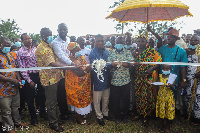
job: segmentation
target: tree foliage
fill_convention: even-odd
[[[40,34],[29,33],[29,37],[30,36],[32,40],[37,40],[39,44],[41,42],[41,38]]]
[[[127,23],[119,23],[117,20],[117,23],[115,27],[113,27],[117,30],[115,31],[119,33],[120,31],[123,35],[124,31],[124,27],[126,27],[131,24]],[[109,9],[113,9],[113,8],[117,7],[125,1],[126,0],[119,0],[117,1],[116,1],[112,4],[114,5],[109,6]],[[116,22],[116,20],[113,20],[113,22]]]
[[[3,20],[0,19],[0,36],[5,36],[9,38],[11,40],[14,38],[19,38],[20,36],[20,31],[21,29],[17,26],[19,25],[15,22],[14,18],[12,21],[11,19]]]
[[[171,27],[173,27],[177,29],[178,30],[180,30],[184,24],[183,20],[182,22],[172,21],[155,21],[153,22],[149,22],[148,24],[154,32],[160,34],[158,35],[162,36],[163,32],[168,30]],[[136,22],[138,23],[133,23],[135,29],[137,29],[138,34],[141,35],[141,34],[146,35],[147,33],[147,24],[143,24]],[[153,36],[152,35],[149,31],[149,36]]]

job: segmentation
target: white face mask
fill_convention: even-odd
[[[170,74],[170,70],[166,71],[162,70],[162,72],[165,76],[166,75]]]

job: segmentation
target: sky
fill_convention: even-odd
[[[55,36],[57,34],[57,30],[58,24],[62,23],[66,23],[68,27],[68,35],[70,36],[74,35],[75,36],[82,36],[88,34],[104,34],[102,35],[111,34],[115,34],[117,33],[115,29],[115,24],[112,19],[106,19],[104,18],[110,14],[109,10],[109,6],[112,5],[115,0],[0,0],[1,5],[0,12],[0,19],[5,20],[9,18],[15,20],[21,29],[21,33],[32,33],[39,34],[41,28],[46,27],[50,28]],[[184,27],[180,30],[180,34],[184,33],[189,34],[193,33],[193,30],[200,29],[200,0],[180,0],[191,8],[189,10],[193,15],[195,17],[186,17],[176,19],[180,22],[183,20],[185,24]]]

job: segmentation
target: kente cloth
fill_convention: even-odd
[[[146,74],[146,71],[153,65],[146,64],[142,64],[137,67],[134,74],[134,84],[136,100],[136,104],[137,112],[142,116],[145,118],[146,116],[150,116],[153,109],[155,109],[155,97],[153,94],[155,87],[153,87],[150,83],[149,85],[148,81],[158,80],[157,79],[153,79],[153,77],[155,78],[158,76],[153,76],[153,74]],[[162,59],[160,54],[153,49],[149,47],[146,47],[146,48],[142,53],[137,56],[135,62],[162,62]]]
[[[91,103],[92,103],[92,97],[91,84],[91,80],[90,73],[86,73],[84,76],[80,77],[79,77],[70,70],[67,70],[65,74],[65,86],[67,97],[67,101],[69,105],[72,105],[79,108],[83,108],[87,106]],[[88,63],[84,60],[86,59],[82,56],[78,57],[80,58],[76,58],[81,62],[82,65],[86,65]]]
[[[14,58],[11,53],[4,54],[0,53],[0,69],[9,69],[16,68],[16,60]],[[12,84],[8,82],[2,82],[1,80],[0,85],[0,98],[2,98],[10,96],[15,95],[17,91],[16,88],[16,86],[12,86]],[[11,78],[17,79],[16,78],[16,74],[18,73],[14,72],[0,72],[0,74],[1,74],[6,77]]]

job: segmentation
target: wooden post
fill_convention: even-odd
[[[147,10],[147,28],[148,26],[148,15],[149,11],[148,10],[149,10],[147,6],[146,10]],[[147,31],[147,40],[148,38],[148,29]]]

